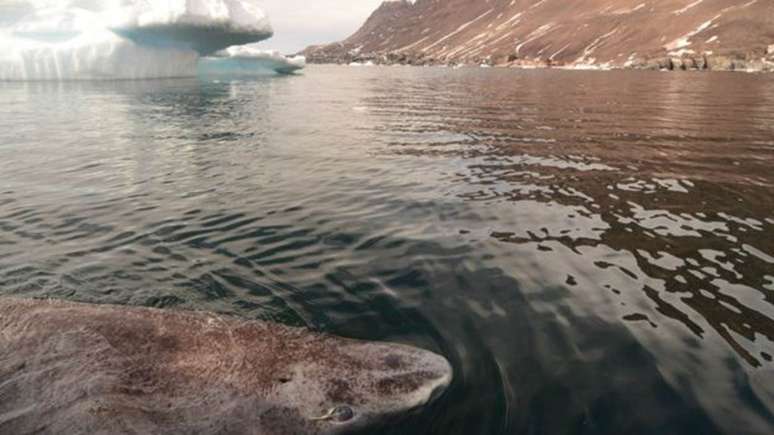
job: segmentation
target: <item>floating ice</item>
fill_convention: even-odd
[[[259,74],[271,71],[283,74],[290,74],[305,67],[306,61],[304,56],[287,57],[276,51],[266,51],[250,45],[235,46],[219,51],[212,57],[203,58],[199,64],[199,73],[205,75],[250,75]]]
[[[184,77],[196,76],[200,56],[207,56],[231,46],[260,41],[273,36],[267,16],[250,0],[0,0],[0,80],[45,80],[124,79]],[[295,60],[289,60],[277,54],[262,57],[277,72],[287,72],[300,64]],[[228,56],[237,59],[250,56]],[[252,56],[254,64],[259,56]]]
[[[107,30],[103,30],[79,35],[63,42],[50,43],[38,41],[21,41],[17,39],[0,37],[0,80],[81,80],[189,77],[195,75],[199,54],[192,50],[166,49],[142,46],[120,37]]]
[[[110,23],[111,30],[142,45],[193,49],[203,55],[208,55],[230,46],[246,44],[263,40],[271,37],[273,33],[268,19],[261,9],[244,0],[135,0],[131,6],[119,9],[122,13]]]

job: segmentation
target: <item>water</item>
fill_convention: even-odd
[[[454,365],[456,379],[440,402],[391,429],[399,434],[770,434],[774,425],[774,76],[739,74],[536,71],[313,67],[300,76],[234,81],[160,81],[101,83],[0,83],[0,294],[212,311],[301,325],[351,337],[412,343],[444,354]]]

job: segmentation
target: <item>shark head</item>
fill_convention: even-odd
[[[280,433],[293,433],[295,429],[304,433],[336,434],[356,432],[383,425],[419,410],[443,394],[452,379],[452,368],[445,358],[432,352],[400,344],[367,342],[329,337],[308,348],[309,357],[290,365],[279,377],[275,397],[283,399],[283,405],[293,409],[298,417],[298,428],[284,427]],[[284,423],[293,421],[285,418]]]

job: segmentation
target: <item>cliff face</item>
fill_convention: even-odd
[[[394,0],[383,3],[357,32],[340,43],[309,47],[304,53],[313,62],[345,62],[365,60],[387,63],[431,64],[436,63],[483,63],[499,65],[572,65],[580,67],[590,65],[668,68],[705,68],[726,69],[755,67],[766,69],[773,66],[774,56],[774,1],[770,0],[414,0]]]

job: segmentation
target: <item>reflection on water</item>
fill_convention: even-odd
[[[396,424],[394,433],[769,434],[774,426],[774,78],[756,75],[474,70],[315,67],[302,76],[219,82],[171,81],[83,84],[0,84],[0,293],[102,302],[205,309],[310,326],[348,336],[413,343],[445,354],[455,366],[456,379],[449,393],[428,411]]]

